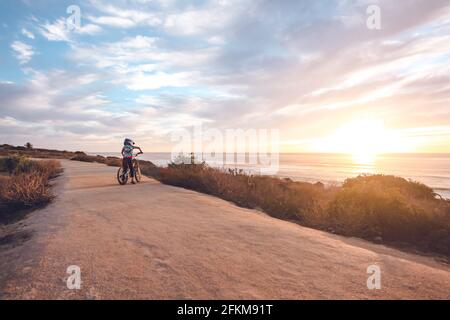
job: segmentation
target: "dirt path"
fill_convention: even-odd
[[[404,253],[360,240],[341,237],[301,227],[291,223],[270,218],[256,211],[243,209],[216,198],[182,189],[163,185],[149,179],[139,185],[119,186],[115,180],[115,168],[98,164],[64,161],[65,174],[57,180],[58,197],[49,207],[35,212],[15,228],[16,234],[0,243],[0,298],[89,299],[242,299],[311,299],[343,299],[450,298],[450,268],[432,259]],[[81,268],[82,290],[69,290],[66,286],[66,268],[71,265],[77,265]],[[374,264],[381,267],[381,290],[367,290],[367,266]]]

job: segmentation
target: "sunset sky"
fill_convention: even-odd
[[[1,0],[0,8],[0,143],[23,144],[28,141],[37,146],[71,150],[104,151],[119,151],[124,137],[131,137],[147,151],[171,151],[170,132],[201,123],[205,128],[228,129],[280,129],[280,151],[289,152],[351,152],[364,147],[374,152],[450,152],[450,0],[338,0],[334,1],[212,0],[121,0],[115,1]],[[366,25],[368,6],[374,4],[381,8],[381,30],[369,30]],[[67,7],[75,4],[81,8],[81,27],[75,30],[67,29]]]

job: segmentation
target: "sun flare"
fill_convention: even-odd
[[[384,121],[372,118],[357,119],[345,124],[337,129],[334,134],[325,139],[318,142],[316,149],[323,151],[350,154],[355,163],[366,164],[370,164],[374,162],[377,155],[402,149],[400,136],[395,131],[385,128]]]

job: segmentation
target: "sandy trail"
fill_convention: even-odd
[[[149,178],[139,185],[119,186],[115,180],[116,169],[98,164],[62,161],[65,171],[55,185],[59,197],[45,209],[36,211],[15,227],[16,234],[10,242],[0,242],[0,297],[4,299],[197,299],[381,299],[450,298],[450,267],[432,259],[405,253],[363,241],[332,235],[268,217],[256,211],[239,208],[225,201],[206,195],[161,184]],[[66,268],[71,265],[77,265],[81,267],[82,290],[69,290],[66,286]],[[381,290],[368,290],[366,268],[373,263],[381,267]]]

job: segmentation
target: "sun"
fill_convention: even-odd
[[[336,147],[342,152],[351,154],[356,163],[370,163],[374,161],[377,154],[382,153],[385,148],[385,143],[388,139],[387,138],[388,134],[382,121],[373,119],[362,119],[347,124],[340,128],[335,134]]]
[[[360,164],[369,164],[374,162],[377,155],[398,150],[401,142],[399,138],[394,131],[385,128],[384,121],[376,118],[359,118],[343,125],[336,130],[334,134],[322,140],[318,141],[318,149],[323,151],[350,154],[354,162]]]

